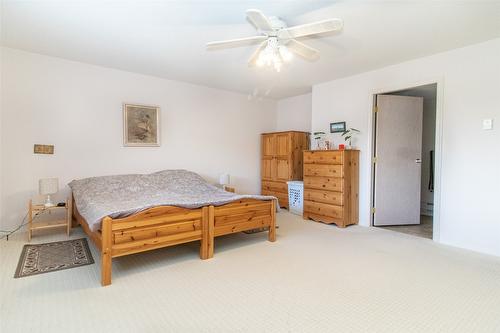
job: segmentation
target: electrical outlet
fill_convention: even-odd
[[[492,130],[493,128],[493,119],[489,118],[491,119],[483,119],[482,129],[485,130]]]
[[[34,153],[37,154],[54,154],[54,146],[52,145],[46,145],[38,144],[34,144]]]

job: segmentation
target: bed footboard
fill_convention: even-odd
[[[214,237],[244,231],[260,228],[269,228],[268,235],[268,240],[272,242],[276,241],[276,204],[275,200],[266,201],[253,199],[245,199],[214,208],[213,217],[213,231]],[[213,241],[209,241],[209,245],[208,256],[213,257],[214,247]]]
[[[244,199],[218,207],[210,206],[194,209],[189,209],[171,206],[164,206],[154,207],[124,218],[113,219],[109,217],[102,219],[101,231],[91,232],[85,220],[79,213],[75,205],[73,205],[73,215],[101,252],[101,284],[105,286],[111,284],[112,270],[112,258],[194,241],[200,241],[200,258],[205,260],[214,256],[214,237],[259,228],[269,228],[268,240],[272,242],[276,241],[276,200],[266,201],[251,199]]]
[[[197,209],[188,209],[170,206],[161,206],[152,208],[125,218],[115,219],[107,217],[102,220],[101,235],[102,242],[101,251],[101,285],[111,285],[111,264],[112,258],[194,241],[201,240],[200,256],[203,260],[209,258],[207,251],[207,238],[202,234],[208,227],[209,206]]]

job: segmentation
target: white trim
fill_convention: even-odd
[[[373,89],[369,96],[369,102],[370,108],[368,112],[370,113],[369,120],[369,141],[368,145],[370,166],[370,200],[368,210],[370,218],[370,226],[373,227],[373,214],[370,212],[373,204],[373,182],[374,178],[373,167],[371,160],[373,156],[374,142],[374,114],[373,109],[375,100],[374,96],[380,94],[409,89],[415,87],[431,84],[437,84],[436,91],[436,122],[435,145],[435,156],[434,195],[433,230],[433,241],[440,242],[441,200],[441,187],[442,155],[442,146],[444,103],[444,77],[439,77],[432,79],[395,84],[390,86]]]

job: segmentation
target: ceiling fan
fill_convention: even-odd
[[[257,28],[259,33],[257,36],[247,37],[230,40],[210,42],[206,44],[208,50],[213,50],[230,47],[236,47],[254,44],[260,42],[260,44],[249,59],[248,64],[250,67],[257,66],[272,66],[275,70],[279,72],[284,62],[290,61],[293,53],[307,60],[312,61],[319,59],[319,51],[298,41],[297,38],[305,37],[323,33],[341,30],[343,26],[343,20],[335,18],[324,20],[292,27],[287,27],[286,23],[277,17],[266,17],[260,10],[254,9],[250,9],[246,11],[247,19]]]

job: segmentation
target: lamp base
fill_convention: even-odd
[[[46,200],[44,204],[44,207],[48,208],[50,207],[54,207],[55,205],[56,204],[52,203],[50,196],[51,195],[47,195]]]

